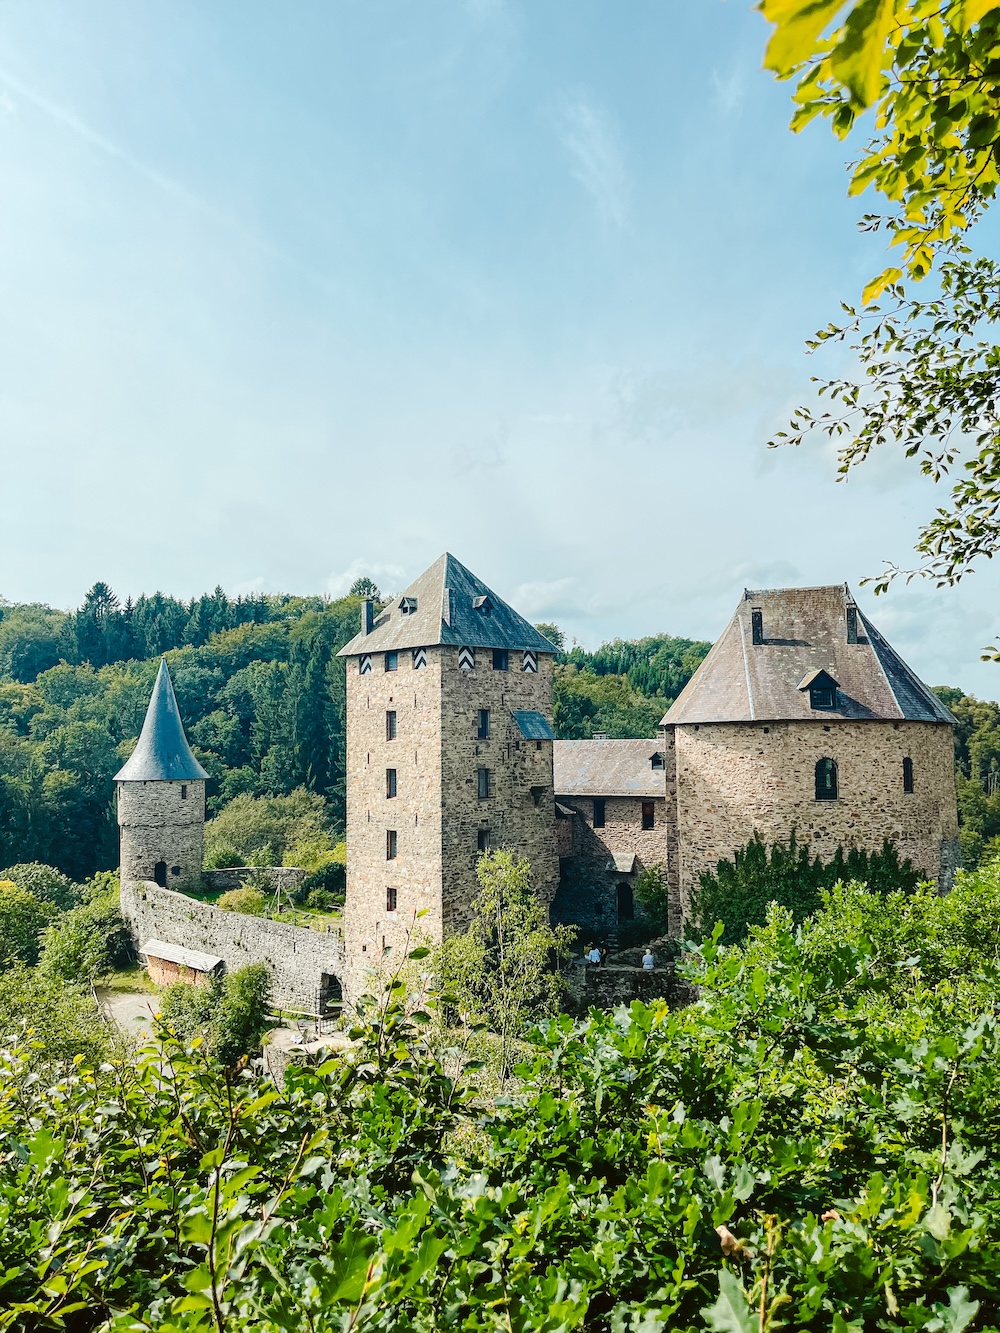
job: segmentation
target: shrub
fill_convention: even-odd
[[[239,888],[223,893],[216,902],[216,906],[223,911],[241,913],[262,918],[266,913],[267,900],[262,892],[256,887],[244,885]]]
[[[329,842],[330,814],[328,804],[322,796],[299,788],[286,796],[254,797],[248,794],[237,795],[205,826],[206,866],[219,847],[230,849],[238,855],[237,865],[263,865],[280,864],[286,849],[298,843],[320,839]]]
[[[83,896],[81,888],[61,872],[53,867],[35,862],[18,864],[0,871],[0,881],[12,881],[20,888],[33,894],[36,898],[52,903],[60,910],[67,910],[77,905]]]
[[[159,1001],[159,1019],[179,1037],[185,1040],[207,1032],[218,1001],[219,984],[214,982],[211,986],[195,985],[178,982],[166,988]]]
[[[271,992],[271,973],[265,964],[252,964],[227,976],[222,984],[211,1026],[211,1046],[213,1055],[224,1065],[231,1066],[256,1049],[267,1026],[267,1017]]]
[[[17,961],[34,964],[38,958],[42,933],[58,909],[50,902],[44,901],[10,880],[0,881],[0,968]]]
[[[119,894],[116,886],[96,891],[91,900],[67,912],[48,927],[43,937],[40,967],[47,974],[68,981],[88,981],[129,964],[135,959],[131,934],[119,910]]]
[[[6,1043],[19,1034],[34,1039],[28,1057],[31,1068],[49,1067],[81,1057],[88,1067],[96,1068],[113,1053],[114,1043],[112,1030],[103,1021],[88,991],[19,962],[0,974],[0,1042]]]
[[[723,943],[730,944],[745,940],[749,927],[763,924],[772,901],[789,910],[796,924],[819,908],[823,889],[848,880],[866,885],[873,893],[913,892],[920,878],[909,860],[901,861],[893,844],[886,840],[880,853],[870,853],[855,849],[846,854],[840,847],[831,861],[811,860],[808,845],[798,843],[794,830],[787,843],[777,842],[769,850],[755,832],[753,840],[736,852],[733,860],[720,859],[715,873],[705,872],[700,875],[700,886],[691,899],[691,932],[696,936],[709,932],[717,921],[724,923]]]
[[[206,847],[204,859],[204,869],[209,870],[222,869],[242,866],[243,860],[238,851],[223,840]]]

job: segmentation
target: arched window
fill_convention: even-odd
[[[815,799],[820,800],[835,800],[838,796],[838,772],[836,762],[830,758],[821,758],[815,765]]]
[[[618,883],[617,892],[617,916],[619,922],[631,921],[634,917],[634,906],[632,885],[625,881]]]
[[[914,793],[914,774],[912,757],[905,757],[902,762],[903,780],[903,787],[904,793]]]

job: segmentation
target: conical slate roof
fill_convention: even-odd
[[[778,720],[903,720],[953,724],[953,716],[912,671],[859,609],[846,584],[821,587],[746,591],[729,625],[664,717],[663,725],[677,725]],[[819,713],[812,708],[805,683],[820,670],[829,674],[837,684],[836,706]],[[754,637],[754,613],[759,613],[759,642]]]
[[[115,782],[162,781],[194,781],[206,779],[208,775],[194,756],[186,738],[166,661],[162,659],[137,745],[131,756],[115,777]]]
[[[357,635],[340,652],[340,657],[400,649],[449,645],[556,653],[554,646],[453,556],[446,552],[378,615],[371,633]]]

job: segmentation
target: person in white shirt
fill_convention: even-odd
[[[594,944],[589,952],[586,956],[588,962],[595,965],[599,965],[601,961],[601,955],[600,950],[596,944]]]
[[[655,961],[654,956],[648,948],[642,958],[642,968],[645,970],[653,970],[655,966]]]

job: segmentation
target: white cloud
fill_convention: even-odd
[[[337,598],[347,595],[351,587],[359,578],[366,577],[374,581],[383,593],[400,590],[406,583],[404,570],[399,565],[371,563],[362,557],[353,561],[345,571],[331,573],[325,580],[325,589],[332,597]]]
[[[16,109],[15,104],[8,94],[4,92],[0,94],[0,110],[6,114],[11,115],[15,114]]]
[[[570,159],[572,173],[592,197],[605,224],[620,230],[627,228],[631,183],[624,162],[617,131],[608,113],[582,93],[564,100],[558,112],[557,125],[560,140]]]
[[[724,76],[717,70],[713,70],[711,78],[715,104],[723,114],[727,116],[732,114],[737,110],[745,95],[745,81],[742,71],[734,70],[729,74]]]

